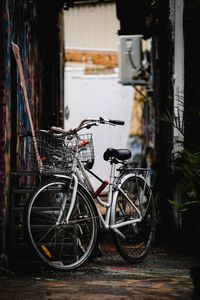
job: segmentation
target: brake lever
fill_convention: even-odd
[[[89,129],[93,126],[98,126],[98,124],[96,123],[92,123],[94,124],[89,124],[84,127],[87,129]]]
[[[99,123],[104,124],[105,124],[105,120],[101,117],[99,117]]]

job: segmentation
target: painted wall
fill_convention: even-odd
[[[29,152],[30,144],[27,138],[22,139],[19,134],[30,127],[24,103],[24,100],[16,68],[16,63],[11,48],[11,41],[15,42],[20,48],[20,52],[31,109],[31,113],[36,126],[61,125],[60,106],[63,99],[60,82],[61,74],[63,79],[63,67],[62,62],[63,52],[63,48],[59,48],[59,38],[60,29],[57,23],[59,10],[61,9],[60,2],[56,1],[49,2],[48,0],[39,1],[35,0],[31,1],[25,0],[6,0],[0,2],[0,78],[0,254],[6,251],[6,241],[9,241],[8,226],[10,221],[10,214],[11,176],[11,171],[21,170],[21,171],[29,169]],[[23,176],[19,182],[18,188],[30,185],[30,178]]]

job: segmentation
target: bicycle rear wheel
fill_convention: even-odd
[[[98,221],[94,205],[90,198],[81,186],[78,187],[75,205],[70,219],[68,224],[66,224],[65,219],[70,205],[72,189],[70,187],[70,180],[58,179],[54,178],[47,181],[39,186],[30,197],[27,210],[27,227],[30,240],[32,245],[43,262],[51,268],[59,270],[72,270],[82,265],[90,256],[94,248],[97,239]],[[61,222],[57,223],[58,217],[61,210],[63,211]],[[64,210],[62,206],[64,199],[66,199],[66,204]]]
[[[120,236],[118,233],[114,232],[113,235],[115,244],[117,249],[119,253],[127,262],[132,263],[137,263],[142,261],[147,255],[152,245],[154,238],[155,233],[156,219],[154,206],[152,194],[149,188],[141,177],[132,175],[134,176],[130,176],[123,182],[121,187],[124,192],[140,211],[142,215],[142,221],[123,226],[118,228],[124,236]],[[120,191],[119,191],[116,202],[113,219],[114,224],[119,224],[119,223],[135,219],[138,219],[139,215],[136,209],[130,203]]]

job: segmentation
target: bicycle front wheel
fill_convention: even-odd
[[[122,192],[119,191],[116,201],[113,219],[113,224],[117,224],[128,221],[133,220],[137,220],[139,216],[137,209],[139,210],[142,216],[141,221],[132,223],[118,228],[118,229],[122,234],[123,236],[116,232],[113,233],[115,245],[119,253],[127,262],[132,263],[137,263],[142,261],[147,255],[152,245],[154,239],[156,222],[155,212],[152,194],[149,187],[145,183],[145,182],[141,177],[137,176],[130,176],[123,182],[121,187],[123,191],[128,197],[129,202]]]
[[[82,265],[90,256],[94,248],[97,237],[98,225],[98,221],[94,206],[87,194],[82,187],[79,186],[77,191],[76,200],[72,214],[68,223],[66,223],[66,216],[70,205],[72,190],[70,187],[70,180],[58,179],[50,179],[38,187],[34,192],[29,201],[27,211],[27,228],[31,243],[39,256],[49,267],[59,270],[72,270]],[[57,223],[59,214],[62,213],[62,218]],[[63,207],[63,201],[66,201],[66,205]]]

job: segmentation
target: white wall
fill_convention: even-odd
[[[125,126],[114,126],[102,125],[98,127],[94,127],[88,131],[93,133],[95,152],[96,153],[95,162],[93,169],[98,175],[104,179],[109,179],[109,163],[103,160],[103,152],[109,147],[123,148],[127,147],[127,143],[129,134],[132,105],[133,105],[134,91],[133,87],[129,86],[123,86],[118,83],[118,74],[108,75],[83,75],[83,67],[75,68],[65,67],[65,103],[69,108],[69,119],[65,121],[65,128],[68,129],[76,127],[82,119],[92,117],[101,117],[109,119],[117,119],[125,121]]]
[[[103,161],[103,154],[107,147],[112,147],[125,148],[127,144],[129,134],[131,113],[134,96],[134,89],[130,86],[122,86],[118,81],[118,74],[108,75],[83,75],[83,70],[84,66],[79,68],[73,67],[65,67],[65,106],[67,105],[70,111],[69,118],[65,123],[65,129],[76,127],[83,118],[94,117],[100,117],[124,120],[127,124],[124,126],[117,126],[113,127],[104,125],[93,128],[89,131],[93,133],[96,154],[95,163],[93,169],[98,175],[104,179],[108,179],[109,164]],[[119,37],[117,33],[119,26],[119,22],[116,16],[116,7],[115,3],[103,3],[95,5],[87,5],[75,6],[64,13],[65,37],[65,49],[81,49],[107,51],[111,50],[118,51],[118,43]]]

